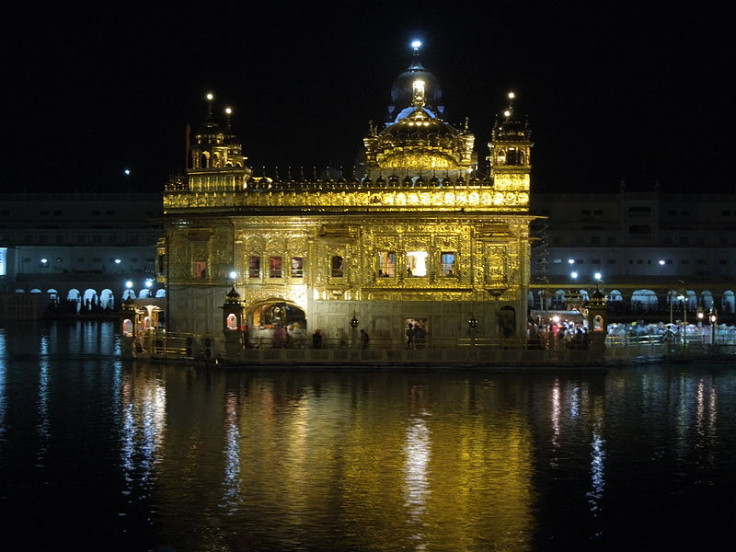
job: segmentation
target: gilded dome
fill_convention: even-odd
[[[455,141],[460,139],[460,132],[449,124],[439,119],[434,118],[427,113],[424,108],[415,108],[410,115],[387,127],[381,134],[381,141],[386,142],[392,142],[397,146],[417,146],[421,145],[432,146],[446,145],[448,141]]]
[[[460,130],[443,120],[442,109],[437,105],[441,98],[441,90],[435,77],[424,69],[415,50],[414,60],[407,70],[400,75],[393,84],[391,95],[393,103],[389,108],[389,118],[384,128],[380,131],[371,125],[370,134],[364,139],[365,151],[365,164],[369,177],[375,178],[385,169],[403,177],[412,177],[426,172],[443,171],[448,176],[470,171],[474,160],[474,137],[467,128]]]
[[[412,61],[407,69],[400,73],[394,81],[391,90],[391,101],[387,111],[387,124],[396,122],[410,113],[414,96],[414,82],[420,80],[424,82],[426,107],[434,116],[440,116],[444,114],[444,106],[442,106],[442,90],[435,75],[425,69],[419,58],[418,49],[415,49]]]

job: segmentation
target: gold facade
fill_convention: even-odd
[[[407,114],[379,130],[370,125],[360,176],[305,179],[255,177],[245,163],[231,131],[221,131],[210,119],[196,135],[187,176],[170,181],[164,194],[165,237],[160,247],[161,280],[168,285],[169,329],[203,334],[221,329],[222,304],[229,289],[234,288],[243,300],[251,337],[263,337],[284,319],[271,319],[264,309],[277,303],[301,312],[300,329],[319,330],[336,346],[354,345],[357,324],[349,325],[351,317],[378,342],[386,346],[401,345],[407,320],[422,321],[429,334],[424,346],[455,346],[469,339],[524,339],[529,275],[529,240],[530,143],[528,127],[507,111],[492,131],[490,170],[486,176],[477,166],[473,137],[466,126],[459,130],[446,123],[426,101],[423,88],[415,83],[410,106],[401,106]]]

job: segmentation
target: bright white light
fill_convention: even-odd
[[[658,262],[661,266],[665,265],[665,260],[661,259]]]
[[[146,279],[145,284],[146,287],[148,288],[152,287],[153,283],[153,280],[149,278],[150,279]]]
[[[504,112],[504,116],[506,117],[510,117],[511,113],[509,110],[505,110]]]
[[[123,174],[126,176],[130,176],[131,174],[131,170],[127,168],[123,170]]]
[[[602,278],[602,274],[600,272],[596,272],[594,275],[594,277],[596,280],[600,280]]]
[[[419,40],[413,40],[411,43],[412,48],[416,51],[417,50],[421,48],[422,44],[423,43]]]
[[[229,107],[228,107],[225,109],[225,113],[229,115],[232,113],[232,109]]]
[[[212,93],[207,93],[206,98],[206,99],[210,101],[214,99],[214,94]]]
[[[571,276],[574,280],[575,279],[578,277],[578,272],[574,271],[572,273],[571,271]]]
[[[407,264],[412,276],[417,276],[422,277],[427,275],[427,261],[428,253],[425,251],[414,251],[410,252],[407,252]]]
[[[126,288],[131,289],[133,286],[133,282],[130,280],[129,280],[125,282],[125,284]]]
[[[48,263],[48,259],[47,258],[43,258],[40,260],[41,264],[46,265]]]
[[[508,98],[510,99],[514,99],[515,97],[515,93],[512,91],[508,93]]]
[[[569,260],[568,258],[568,263],[571,265],[575,263],[575,260],[571,258]]]
[[[114,263],[117,264],[121,264],[121,262],[122,262],[120,258],[116,258],[115,260],[114,258]]]
[[[230,279],[231,279],[235,280],[237,276],[237,272],[236,271],[232,271],[229,273]]]

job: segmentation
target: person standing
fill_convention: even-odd
[[[415,349],[415,339],[416,331],[413,324],[409,323],[406,333],[407,339],[407,347],[411,349]]]
[[[317,349],[321,349],[322,347],[322,336],[320,330],[317,330],[313,333],[312,338],[312,348]]]
[[[361,342],[361,348],[364,349],[368,349],[369,341],[370,339],[368,333],[363,329],[360,330],[361,338],[360,336]]]

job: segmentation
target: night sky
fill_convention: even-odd
[[[228,105],[234,109],[232,124],[256,173],[298,174],[302,166],[308,176],[329,164],[346,169],[354,164],[371,120],[382,123],[393,79],[411,63],[410,40],[420,38],[425,44],[421,59],[443,86],[447,121],[461,125],[467,116],[483,161],[495,115],[505,108],[505,91],[514,90],[517,94],[516,112],[529,115],[533,139],[533,190],[548,192],[617,190],[623,179],[629,189],[651,190],[657,180],[663,189],[730,192],[734,189],[727,161],[725,133],[730,113],[725,82],[733,64],[725,14],[712,11],[657,10],[618,3],[582,4],[544,3],[542,9],[522,2],[489,2],[469,13],[468,6],[444,4],[444,9],[428,9],[424,3],[373,3],[366,10],[347,4],[315,9],[308,2],[294,9],[282,3],[242,3],[240,8],[214,10],[215,4],[203,5],[200,12],[169,13],[151,3],[125,3],[112,13],[105,4],[93,13],[72,8],[14,8],[2,24],[6,101],[4,191],[161,191],[169,173],[184,169],[186,124],[197,126],[206,114],[205,91],[216,93],[216,113]],[[121,176],[124,168],[131,168],[132,177]]]

